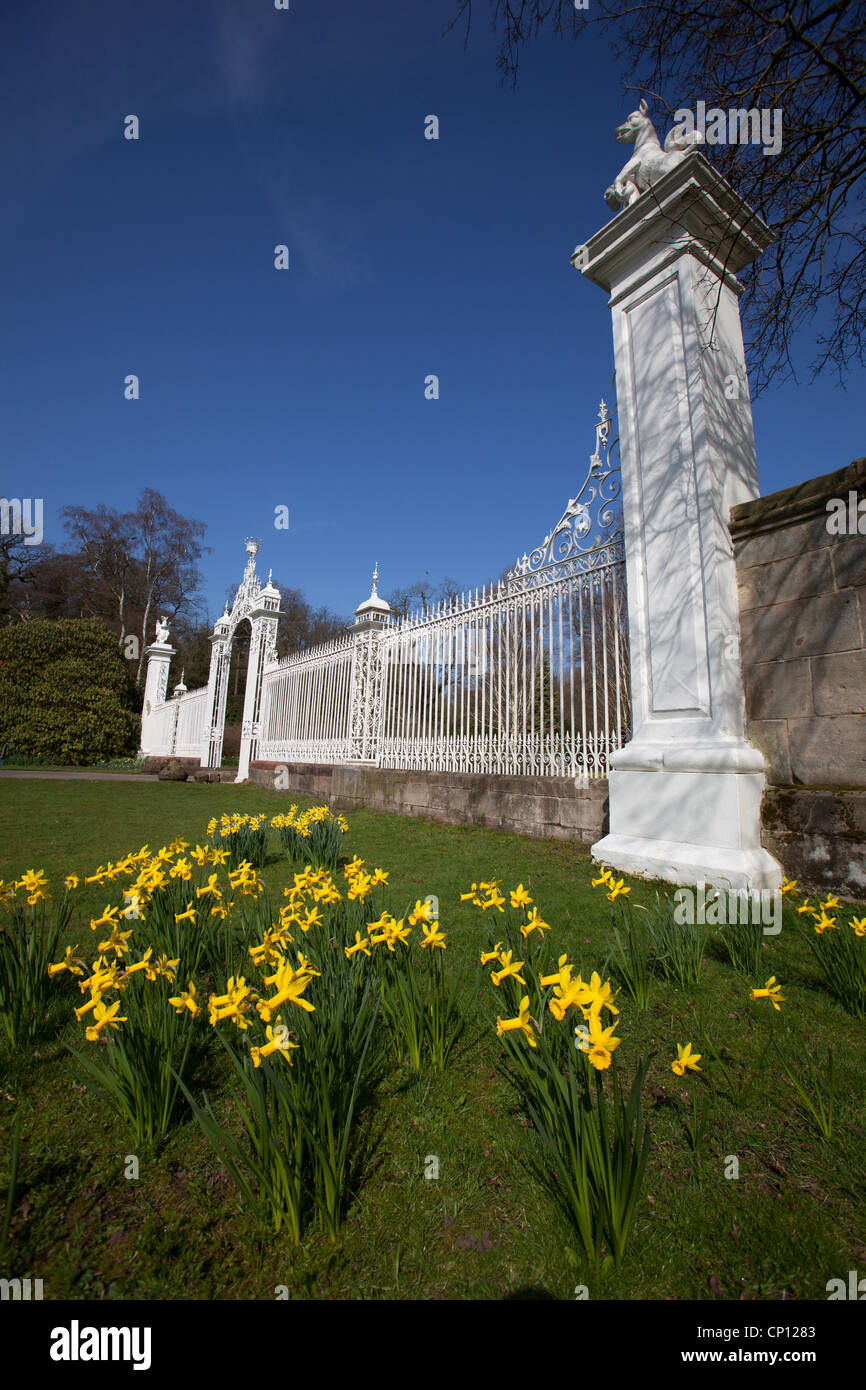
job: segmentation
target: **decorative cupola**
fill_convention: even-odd
[[[272,570],[269,570],[267,583],[260,589],[256,597],[256,602],[257,606],[271,612],[279,610],[280,596],[279,591],[272,581]]]
[[[377,584],[379,575],[377,562],[372,575],[371,595],[355,610],[355,622],[349,626],[352,631],[375,629],[381,629],[389,625],[391,621],[391,612],[390,605],[378,595]]]

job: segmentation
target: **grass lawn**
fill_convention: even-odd
[[[572,1298],[581,1283],[593,1299],[826,1299],[826,1281],[866,1267],[866,1104],[862,1083],[866,1027],[825,991],[806,941],[809,920],[786,905],[782,932],[765,938],[760,979],[734,973],[718,941],[708,946],[700,985],[685,990],[655,978],[648,1009],[639,1009],[625,988],[618,996],[619,1071],[629,1080],[642,1053],[652,1054],[643,1103],[652,1136],[649,1163],[622,1269],[589,1270],[573,1233],[531,1172],[539,1140],[502,1072],[503,1047],[495,1027],[504,1000],[478,962],[494,915],[459,899],[475,880],[501,879],[504,891],[522,881],[552,929],[542,946],[545,966],[565,951],[586,978],[593,969],[619,983],[611,957],[611,909],[585,848],[359,810],[350,816],[344,851],[391,872],[386,901],[397,917],[429,893],[438,896],[448,966],[465,969],[465,1029],[446,1070],[413,1072],[395,1062],[383,1071],[360,1117],[356,1148],[360,1174],[338,1245],[312,1229],[297,1247],[280,1235],[261,1235],[189,1110],[158,1151],[138,1151],[140,1177],[123,1176],[133,1145],[122,1124],[63,1044],[87,1048],[71,1009],[81,998],[65,974],[36,1044],[14,1049],[0,1042],[0,1184],[8,1189],[11,1137],[16,1115],[21,1117],[21,1155],[2,1275],[44,1279],[45,1298],[270,1299],[282,1284],[292,1297],[414,1299]],[[0,780],[0,879],[15,879],[28,868],[44,870],[54,892],[70,872],[82,875],[147,843],[154,851],[176,837],[204,844],[207,820],[224,812],[285,812],[291,798],[256,786]],[[832,1047],[837,1081],[833,1136],[826,1141],[767,1049],[774,1028],[803,1083],[805,1055],[820,1063]],[[122,897],[120,883],[77,889],[71,937],[93,955],[89,919]],[[217,1113],[230,1113],[230,1082],[221,1058],[208,1056],[191,1089],[206,1087]],[[711,1099],[701,1158],[693,1154],[685,1128],[693,1089]],[[278,900],[292,872],[273,839],[261,879]],[[701,1077],[672,1073],[677,1042],[703,1053]],[[782,1012],[748,994],[773,974],[783,986]],[[657,886],[634,881],[630,900],[652,904]],[[427,1156],[438,1158],[438,1179],[425,1179]],[[703,1045],[709,1035],[720,1061]]]

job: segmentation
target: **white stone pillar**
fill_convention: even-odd
[[[593,858],[621,871],[687,885],[702,881],[737,888],[777,888],[782,869],[760,844],[760,806],[765,780],[763,755],[745,740],[745,705],[739,655],[739,622],[735,565],[728,523],[730,507],[758,496],[757,470],[735,274],[767,248],[772,234],[699,153],[690,154],[590,239],[576,263],[586,277],[609,292],[613,321],[626,551],[633,723],[631,741],[610,758],[610,832],[592,847]]]
[[[155,750],[156,724],[155,712],[157,706],[166,702],[168,676],[171,659],[177,652],[165,640],[157,641],[145,648],[146,667],[145,688],[142,712],[139,757],[149,756]]]
[[[378,565],[374,569],[370,596],[355,611],[355,620],[349,629],[355,637],[352,666],[352,679],[350,699],[350,744],[353,762],[374,764],[378,756],[382,708],[383,634],[391,622],[391,611],[387,602],[377,593]]]
[[[231,650],[231,643],[227,615],[225,614],[217,623],[210,639],[212,646],[206,701],[207,714],[202,746],[201,767],[219,768],[221,763],[227,691]]]
[[[260,721],[263,673],[275,661],[277,632],[280,613],[279,592],[273,585],[269,574],[268,584],[256,594],[252,609],[248,615],[251,626],[251,635],[242,722],[242,732],[236,783],[248,780],[250,763],[255,754],[261,734]]]

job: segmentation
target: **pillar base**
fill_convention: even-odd
[[[612,770],[609,774],[610,822],[616,830],[591,846],[595,861],[637,877],[659,879],[680,885],[711,884],[727,889],[776,890],[784,877],[780,865],[760,844],[758,831],[765,776],[755,772],[710,772],[659,770]]]

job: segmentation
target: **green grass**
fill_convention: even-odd
[[[467,965],[468,1027],[444,1073],[391,1068],[362,1116],[359,1146],[363,1173],[339,1245],[311,1233],[297,1249],[278,1237],[260,1237],[194,1120],[187,1118],[158,1153],[141,1151],[138,1181],[123,1176],[132,1146],[118,1119],[91,1089],[62,1042],[82,1043],[80,1028],[69,1017],[74,993],[62,985],[43,1038],[27,1049],[0,1048],[0,1212],[4,1211],[16,1117],[21,1116],[20,1154],[3,1275],[43,1278],[46,1298],[271,1299],[280,1284],[294,1297],[321,1299],[571,1299],[579,1283],[596,1299],[826,1298],[826,1281],[866,1267],[866,1109],[862,1084],[866,1024],[847,1015],[822,987],[798,917],[786,908],[783,931],[765,942],[761,981],[775,973],[786,996],[781,1016],[765,1000],[754,1002],[717,943],[707,951],[700,985],[686,990],[654,979],[646,1011],[621,991],[618,1062],[628,1078],[643,1051],[654,1052],[644,1098],[653,1137],[648,1172],[623,1268],[602,1277],[589,1273],[567,1228],[530,1173],[536,1138],[503,1076],[495,1020],[504,1003],[478,964],[490,915],[458,900],[473,880],[499,878],[507,888],[522,880],[553,929],[545,945],[550,962],[565,950],[582,971],[603,970],[612,949],[610,903],[589,883],[594,871],[585,848],[359,810],[351,814],[344,850],[390,870],[390,906],[397,915],[429,893],[438,895],[450,960]],[[247,784],[128,784],[0,780],[0,879],[41,867],[53,884],[72,871],[82,875],[147,843],[154,850],[176,836],[203,843],[208,819],[225,811],[285,811],[292,798]],[[836,1087],[833,1139],[827,1143],[767,1049],[771,1029],[786,1026],[814,1058],[835,1049]],[[692,1085],[704,1087],[710,1074],[718,1084],[698,1162],[684,1129]],[[120,898],[119,884],[77,890],[74,940],[91,949],[89,918]],[[219,1115],[233,1113],[225,1078],[212,1049],[193,1086],[206,1085]],[[670,1069],[678,1041],[702,1051],[702,1076],[676,1077]],[[262,878],[279,897],[288,874],[274,838]],[[657,885],[633,883],[632,898],[652,904]],[[701,1043],[701,1024],[722,1057],[716,1064]],[[423,1177],[428,1154],[439,1159],[439,1179]],[[724,1177],[729,1154],[739,1159],[739,1179]]]

